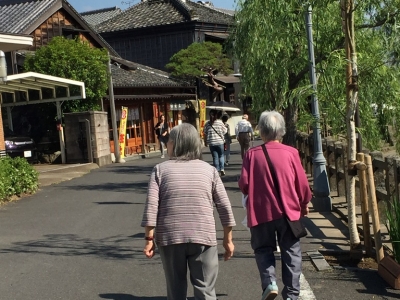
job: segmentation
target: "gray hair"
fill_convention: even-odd
[[[171,130],[169,138],[173,144],[173,157],[179,160],[193,160],[202,158],[201,143],[200,137],[198,132],[194,126],[188,123],[182,123]]]
[[[275,111],[264,111],[261,115],[259,119],[258,127],[261,137],[266,141],[278,140],[282,139],[286,132],[285,121],[282,115]]]

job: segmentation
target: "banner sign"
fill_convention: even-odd
[[[202,139],[203,137],[203,132],[206,120],[206,100],[199,100],[199,108],[200,126],[200,135]]]
[[[121,158],[125,157],[125,153],[126,135],[126,129],[128,113],[128,108],[126,107],[122,107],[120,123],[119,134],[119,142],[120,156]]]

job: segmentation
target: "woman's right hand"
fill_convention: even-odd
[[[144,246],[143,252],[146,256],[148,258],[152,258],[155,254],[155,245],[154,241],[146,241],[145,248]]]
[[[234,245],[232,241],[233,240],[228,240],[224,239],[223,244],[224,250],[225,248],[224,259],[225,261],[229,260],[233,255],[234,251]]]

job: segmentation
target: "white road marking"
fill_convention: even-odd
[[[298,299],[301,300],[316,300],[316,298],[308,282],[304,276],[305,275],[301,274],[300,279],[300,295]]]

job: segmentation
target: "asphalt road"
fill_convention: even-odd
[[[158,158],[147,158],[128,162],[124,164],[114,164],[93,170],[87,175],[44,188],[36,194],[6,205],[0,209],[0,299],[13,300],[38,299],[42,300],[67,299],[161,300],[166,298],[165,282],[159,254],[149,260],[142,253],[144,231],[140,226],[149,176],[154,165],[162,161]],[[232,203],[237,225],[234,232],[235,252],[234,258],[227,262],[220,260],[220,271],[217,283],[218,300],[242,300],[259,299],[261,294],[258,272],[249,243],[249,232],[241,223],[245,213],[241,205],[241,196],[236,183],[241,164],[237,145],[233,145],[233,157],[223,180]],[[318,272],[304,254],[304,281],[301,300],[326,299],[400,299],[399,292],[386,289],[384,282],[375,272],[369,271],[356,272],[341,270]],[[318,245],[305,242],[302,251],[318,249]],[[222,237],[222,229],[217,218],[219,241]],[[206,154],[204,159],[211,161],[210,155]],[[189,296],[194,295],[189,287]],[[219,245],[221,255],[224,249]],[[280,268],[279,258],[276,267]]]

